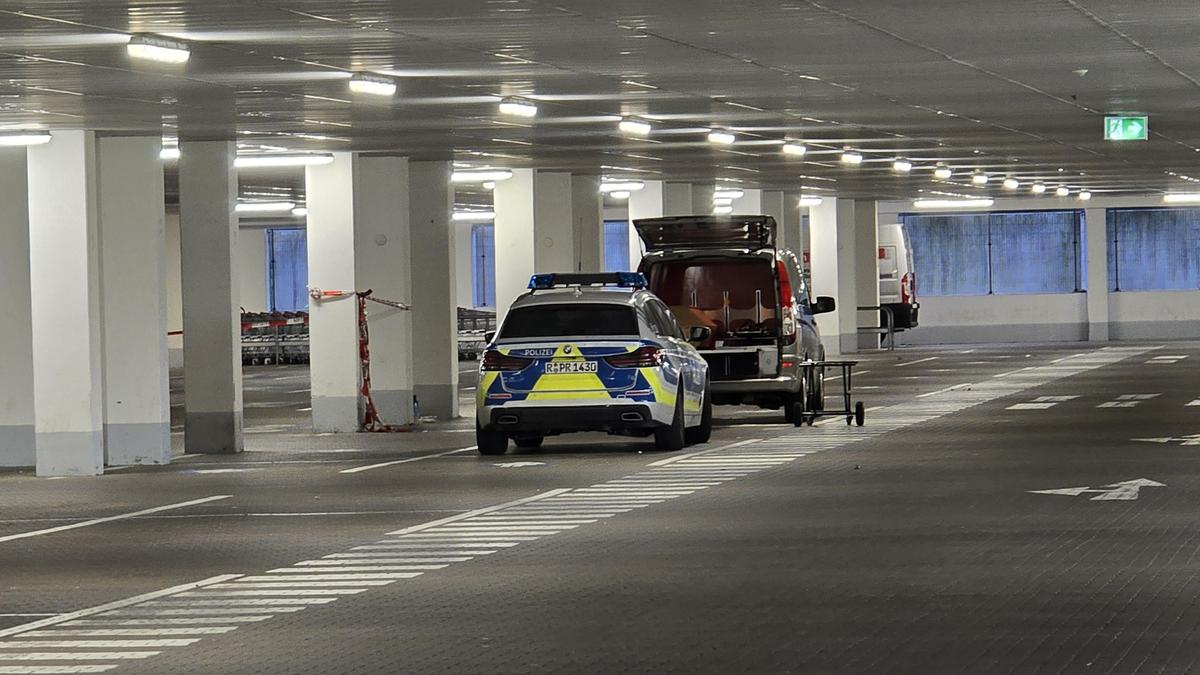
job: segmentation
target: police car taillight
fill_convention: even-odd
[[[506,355],[496,350],[489,350],[484,353],[480,366],[482,371],[493,371],[514,372],[522,370],[531,364],[531,360],[523,358],[515,357]]]
[[[662,352],[658,347],[646,346],[626,354],[605,357],[605,361],[614,368],[639,368],[656,367],[662,364]]]

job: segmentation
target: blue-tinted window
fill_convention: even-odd
[[[494,224],[473,224],[471,231],[472,266],[471,271],[472,276],[473,302],[475,307],[495,307],[495,247]]]
[[[1110,209],[1107,213],[1108,257],[1109,286],[1112,291],[1194,290],[1200,287],[1200,209]]]
[[[267,247],[268,303],[271,311],[307,311],[309,298],[307,293],[308,279],[307,238],[305,228],[271,228],[266,231]]]
[[[630,224],[624,220],[608,220],[604,221],[603,242],[604,255],[603,262],[604,271],[608,272],[617,271],[626,271],[630,269],[629,250]]]
[[[972,214],[902,215],[902,220],[911,239],[916,276],[920,294],[928,296],[950,296],[1002,294],[1070,293],[1079,290],[1082,276],[1080,259],[1082,222],[1078,211],[1037,211],[1033,212],[1003,212]]]

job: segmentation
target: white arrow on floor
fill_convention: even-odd
[[[545,464],[541,462],[523,461],[514,461],[516,462],[498,463],[494,465],[501,468],[519,468],[537,466],[541,466]]]
[[[1043,490],[1027,491],[1033,494],[1044,494],[1053,495],[1076,496],[1086,493],[1097,493],[1090,501],[1137,500],[1141,488],[1158,487],[1167,487],[1162,482],[1141,478],[1106,485],[1099,488],[1085,487],[1077,487]]]
[[[1200,434],[1187,435],[1189,436],[1173,437],[1139,438],[1130,439],[1133,441],[1164,444],[1171,443],[1176,443],[1183,446],[1200,445]]]

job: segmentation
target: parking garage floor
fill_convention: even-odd
[[[21,473],[0,474],[0,673],[587,672],[861,672],[1180,673],[1192,671],[1200,650],[1200,531],[1194,522],[1200,486],[1200,343],[1124,343],[1108,348],[1091,345],[967,347],[863,354],[855,394],[868,405],[867,425],[857,429],[834,417],[797,430],[770,411],[720,408],[713,442],[673,454],[655,453],[648,442],[593,436],[551,438],[543,449],[485,458],[474,454],[469,420],[430,425],[419,433],[315,436],[304,432],[305,372],[297,368],[257,368],[246,375],[247,453],[231,457],[189,457],[167,467],[121,470],[99,478],[37,479]]]

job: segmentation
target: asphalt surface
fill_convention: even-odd
[[[1097,345],[965,347],[862,355],[854,395],[869,407],[862,429],[831,417],[803,430],[783,424],[780,412],[720,407],[713,442],[677,453],[656,453],[647,441],[583,435],[549,439],[543,449],[485,458],[474,454],[470,420],[435,422],[407,434],[315,435],[305,432],[306,372],[297,367],[247,369],[247,453],[232,457],[186,457],[167,467],[122,470],[97,478],[37,479],[21,473],[0,473],[0,672],[238,673],[813,672],[1186,673],[1200,655],[1200,536],[1194,519],[1200,491],[1200,344],[1123,343],[1107,349]]]

